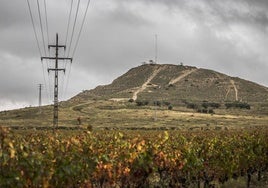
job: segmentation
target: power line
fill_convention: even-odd
[[[42,1],[44,2],[45,16],[46,33],[47,35],[47,42],[49,45],[50,40],[49,35],[49,26],[48,21],[47,6],[47,2],[46,0]],[[49,85],[50,85],[49,74],[47,74],[48,78],[48,89],[47,88],[47,84],[45,81],[45,88],[48,94],[47,95],[47,99],[48,97],[49,101],[51,100],[51,96],[49,95],[51,92],[50,86]],[[48,60],[46,60],[47,70],[49,67]],[[48,50],[48,54],[50,58],[50,50]]]
[[[31,8],[29,1],[30,0],[27,0],[29,11],[30,15],[33,28],[35,36],[36,42],[37,42],[37,46],[39,51],[40,56],[42,56],[41,50],[37,35],[36,28],[34,22],[32,13]]]
[[[58,61],[63,60],[67,60],[72,61],[72,58],[59,57],[59,48],[66,48],[66,46],[64,45],[59,45],[58,42],[58,34],[56,34],[56,44],[54,45],[48,45],[49,48],[55,48],[56,54],[55,52],[55,57],[41,57],[41,60],[46,59],[51,60],[55,60],[55,68],[51,68],[47,70],[49,71],[53,71],[55,72],[54,83],[54,107],[53,124],[54,128],[58,127],[58,110],[59,106],[58,95],[58,88],[59,90],[58,83],[58,76],[59,71],[65,71],[65,69],[63,69],[59,68],[58,63]]]
[[[49,36],[49,31],[48,22],[47,9],[47,5],[46,0],[44,0],[45,14],[46,20],[45,18],[46,22],[46,29],[47,35],[48,45],[50,41]]]
[[[50,82],[51,84],[51,82],[49,74],[49,72],[47,72],[48,77],[48,81],[49,95],[49,101],[53,100],[52,99],[51,92],[52,94],[51,90],[52,92],[51,86]],[[46,60],[47,67],[46,71],[47,70],[51,67],[49,67],[50,60]],[[50,48],[48,48],[48,53],[49,57],[51,57]]]
[[[45,18],[46,34],[47,40],[47,44],[48,46],[50,42],[49,33],[49,26],[48,21],[47,6],[47,1],[45,0],[43,1],[44,5]],[[49,93],[47,97],[48,97],[49,101],[51,101],[51,90],[50,83],[49,72],[47,73],[48,79],[48,91]],[[46,69],[49,69],[49,65],[48,61],[50,60],[46,60],[46,67],[47,65]],[[48,50],[48,54],[50,58],[50,50]],[[46,82],[45,85],[46,87]]]
[[[80,4],[80,0],[79,0],[77,4],[77,6],[75,16],[74,23],[73,25],[71,37],[67,55],[68,57],[70,54],[70,52],[72,44],[74,33],[77,21],[77,18],[79,10]],[[67,75],[67,82],[65,88],[63,92],[64,96],[65,96],[69,83],[70,74],[72,66],[71,67],[72,63],[71,62],[70,68]],[[69,19],[71,16],[71,12],[70,10]],[[71,4],[71,11],[72,9],[73,4]],[[66,43],[67,41],[67,36],[66,38]],[[73,1],[71,2],[73,3]],[[66,64],[65,65],[66,67]]]
[[[69,46],[68,53],[67,52],[68,56],[67,54],[68,57],[70,55],[70,51],[73,39],[75,29],[77,21],[78,11],[79,13],[80,0],[79,0],[77,6],[75,17],[74,24],[73,26],[71,38]]]
[[[37,4],[39,16],[40,26],[42,36],[44,51],[46,57],[46,50],[44,36],[43,27],[41,15],[40,7],[39,0],[37,0]]]
[[[43,62],[40,63],[42,64],[43,78],[45,84],[45,90],[46,90],[47,99],[51,98],[49,97],[49,93],[47,88],[47,83],[45,78],[44,65],[43,65]],[[48,80],[48,83],[49,83],[49,80]],[[48,79],[49,79],[49,78]]]
[[[67,70],[69,70],[68,73],[64,73],[63,80],[63,84],[62,82],[63,86],[62,91],[63,92],[62,95],[64,99],[66,96],[66,92],[68,87],[69,81],[70,72],[72,67],[72,63],[70,63],[70,68]],[[66,70],[67,66],[67,62],[65,61],[64,69],[65,68]]]
[[[90,5],[90,0],[88,0],[87,6],[85,12],[82,23],[80,29],[77,40],[75,46],[72,56],[73,58],[74,56],[74,55],[76,51],[78,44],[81,34],[85,21],[86,16],[88,11],[89,3]]]
[[[89,6],[89,5],[91,1],[89,0],[88,1],[85,12],[85,14],[84,14],[81,26],[79,32],[75,45],[74,50],[72,54],[72,57],[74,57],[79,41],[83,28],[85,21]],[[72,68],[72,64],[71,62],[70,66],[67,76],[67,81],[66,86],[64,92],[64,96],[66,93],[68,88],[70,76],[70,73]]]
[[[61,99],[62,97],[62,100],[64,100],[63,96],[64,92],[63,94],[64,90],[64,76],[61,76],[60,79],[59,83],[60,81],[59,95]]]
[[[70,26],[72,11],[73,13],[73,0],[71,0],[71,4],[70,9],[68,15],[69,13],[68,19],[66,35],[65,40],[65,45],[66,47],[68,37],[69,35]],[[65,78],[64,80],[65,76],[64,74],[62,82],[62,97],[65,98],[65,94],[66,90],[64,86]],[[64,63],[64,67],[66,70],[67,62],[68,61],[65,61]],[[64,55],[65,57],[66,50],[64,51]]]
[[[86,7],[83,14],[81,14],[82,21],[80,26],[78,23],[78,18],[80,15],[81,8],[82,10],[81,0],[76,1],[72,0],[68,2],[71,3],[68,14],[68,21],[66,34],[65,39],[65,45],[69,43],[68,53],[68,57],[71,53],[73,57],[77,50],[80,38],[84,27],[87,14],[90,2],[90,0],[88,0]],[[34,18],[32,7],[29,0],[27,0],[29,10],[34,31],[36,41],[40,56],[43,56],[43,49],[45,57],[48,53],[50,58],[50,51],[46,47],[46,41],[49,45],[50,42],[49,33],[48,11],[47,6],[48,0],[43,0],[43,3],[38,0],[36,0],[38,13],[38,19],[40,23],[40,31],[37,31],[39,25]],[[48,97],[48,98],[52,98],[47,92],[52,88],[50,86],[50,78],[49,73],[46,81],[44,70],[45,66],[42,62],[43,76]],[[66,87],[62,89],[64,96],[68,87],[71,69],[71,64],[70,68],[63,80],[63,86],[66,82]],[[48,69],[51,68],[49,64],[50,60],[46,60],[46,65]],[[67,62],[65,62],[64,68],[66,68]],[[64,56],[66,55],[66,51],[64,51]],[[47,82],[48,80],[48,89],[47,88]],[[35,25],[38,24],[38,26]],[[42,33],[37,33],[40,32]],[[41,39],[40,37],[41,34]]]
[[[69,29],[70,25],[71,15],[73,8],[73,0],[71,2],[71,7],[70,8],[68,21],[67,28],[67,32],[65,40],[65,46],[67,44],[67,40],[69,33]]]
[[[34,21],[32,12],[30,2],[29,4],[29,0],[27,0],[27,2],[29,10],[30,15],[33,28],[36,41],[36,42],[40,56],[42,56],[42,54],[38,38],[36,28]],[[49,96],[48,91],[46,85],[46,81],[45,76],[43,63],[42,62],[43,77],[43,81],[44,79],[45,86],[47,97]]]
[[[67,76],[67,81],[64,92],[64,96],[65,96],[68,88],[70,77],[72,67],[72,63],[71,62],[70,66]]]
[[[50,83],[53,83],[52,78],[49,73],[48,71],[48,77],[49,91],[49,95],[50,99],[49,97],[50,101],[52,101],[52,84]],[[48,68],[49,68],[49,67],[48,66]]]

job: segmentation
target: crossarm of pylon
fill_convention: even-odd
[[[41,57],[41,61],[43,61],[43,59],[53,60],[57,60],[55,59],[60,60],[68,60],[72,62],[73,58],[69,58],[59,57],[58,58],[54,57]]]

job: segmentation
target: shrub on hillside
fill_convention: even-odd
[[[208,112],[210,114],[215,114],[214,110],[213,109],[209,109]]]
[[[198,109],[198,104],[192,103],[187,103],[187,108],[194,109]]]
[[[203,102],[202,105],[203,108],[210,108],[208,107],[215,108],[219,108],[221,105],[219,103],[211,102]]]
[[[142,104],[142,101],[136,101],[137,106],[142,106],[143,102]]]
[[[206,113],[213,114],[215,113],[214,110],[215,109],[220,107],[220,104],[218,103],[203,101],[203,103],[199,104],[201,103],[197,104],[199,103],[190,103],[186,102],[184,103],[188,106],[185,107],[196,110],[199,113]]]
[[[161,107],[159,106],[161,106],[161,102],[159,101],[154,101],[154,105],[157,106]]]
[[[171,103],[166,101],[162,102],[165,103],[163,104],[167,106],[171,105]]]
[[[197,109],[197,112],[200,113],[211,114],[215,114],[214,110],[212,109],[201,108]]]
[[[249,109],[248,110],[251,108],[249,104],[244,102],[240,102],[236,101],[237,102],[233,102],[225,103],[225,105],[227,109],[232,108]]]
[[[144,101],[144,105],[149,105],[149,101]]]
[[[137,106],[145,106],[149,104],[149,101],[136,101]]]

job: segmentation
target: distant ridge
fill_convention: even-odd
[[[183,101],[209,101],[213,102],[236,101],[241,101],[253,103],[260,103],[268,101],[268,88],[247,80],[242,79],[235,77],[231,77],[215,71],[188,66],[165,64],[162,65],[158,64],[146,64],[131,69],[127,72],[113,81],[111,84],[103,86],[99,86],[92,90],[85,91],[72,98],[71,101],[86,101],[93,98],[121,100],[127,100],[131,99],[135,100],[160,101],[167,101],[173,104],[179,104]]]

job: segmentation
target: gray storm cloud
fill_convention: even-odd
[[[216,0],[133,0],[100,0],[96,1],[92,0],[90,6],[86,21],[72,66],[67,65],[67,71],[71,69],[69,80],[60,81],[64,88],[69,83],[67,93],[61,93],[62,99],[68,99],[83,90],[90,89],[102,84],[107,84],[131,68],[139,65],[144,61],[154,58],[154,35],[158,34],[158,41],[159,63],[167,63],[176,64],[182,62],[189,65],[211,69],[231,75],[254,81],[267,86],[266,73],[268,69],[267,61],[268,57],[266,52],[268,45],[267,37],[268,15],[268,0],[239,0],[235,1],[229,0],[224,1]],[[37,84],[41,83],[45,85],[43,102],[52,103],[51,95],[52,75],[46,73],[46,61],[42,66],[34,35],[28,8],[26,1],[15,0],[11,1],[3,0],[0,7],[0,54],[1,72],[0,110],[21,107],[28,105],[37,105]],[[46,0],[47,4],[50,43],[55,42],[55,33],[59,33],[61,45],[65,42],[69,8],[71,0],[62,0],[56,1]],[[31,3],[39,41],[43,48],[37,11],[36,1],[28,0]],[[82,6],[77,25],[81,24],[82,13],[85,9],[86,0],[81,0]],[[78,28],[74,36],[77,37]]]

